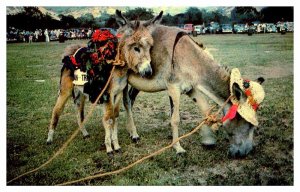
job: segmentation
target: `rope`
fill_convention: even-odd
[[[214,123],[214,122],[217,118],[216,119],[217,116],[226,105],[230,99],[231,97],[230,95],[228,98],[217,112],[211,115],[210,114],[211,110],[216,106],[214,106],[211,108],[209,110],[206,116],[201,122],[198,126],[196,126],[193,130],[178,138],[170,144],[136,161],[120,169],[114,171],[103,173],[98,174],[75,180],[62,183],[58,184],[58,186],[68,185],[84,181],[112,175],[121,173],[128,170],[136,165],[141,163],[146,160],[161,153],[170,148],[177,142],[184,138],[188,137],[198,131],[205,123],[208,124]],[[213,119],[214,121],[211,120]]]
[[[92,114],[98,102],[103,94],[107,88],[112,78],[112,76],[116,66],[124,67],[125,66],[125,62],[121,59],[121,55],[120,51],[121,47],[121,43],[120,42],[117,48],[117,52],[116,59],[114,60],[109,60],[108,63],[113,65],[110,75],[103,89],[100,93],[95,101],[92,105],[90,110],[86,117],[81,123],[79,126],[79,128],[75,130],[69,138],[62,146],[50,159],[40,166],[36,168],[26,172],[8,181],[7,184],[8,184],[16,180],[29,174],[37,171],[41,169],[49,164],[58,156],[64,152],[64,151],[71,142],[77,136],[79,132],[82,128],[84,124],[85,124]]]
[[[85,124],[92,114],[99,100],[107,88],[112,78],[114,70],[115,70],[115,65],[114,65],[111,71],[110,75],[106,84],[101,92],[98,96],[96,100],[92,105],[90,110],[86,117],[81,123],[78,129],[75,130],[69,138],[55,154],[47,161],[43,164],[37,168],[33,169],[18,176],[14,178],[7,182],[7,184],[8,184],[16,180],[29,174],[37,171],[41,169],[49,164],[58,156],[63,153],[66,148],[77,135],[82,128],[84,124]]]

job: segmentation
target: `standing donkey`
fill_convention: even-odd
[[[211,99],[221,106],[230,95],[231,97],[231,102],[227,104],[223,111],[226,118],[223,118],[223,126],[227,128],[226,130],[233,133],[229,153],[234,157],[247,155],[253,149],[253,129],[259,125],[256,116],[256,110],[264,98],[264,91],[261,84],[264,80],[262,77],[255,81],[248,81],[243,79],[237,69],[231,71],[227,68],[223,67],[217,63],[209,53],[203,47],[196,43],[184,32],[177,28],[158,25],[154,30],[152,34],[154,42],[151,52],[151,64],[153,71],[152,76],[146,79],[141,77],[134,73],[129,74],[128,82],[134,88],[130,90],[130,95],[124,95],[124,101],[128,115],[132,117],[131,105],[139,91],[150,92],[156,92],[166,90],[174,106],[172,109],[171,122],[173,141],[177,140],[178,136],[178,128],[180,120],[179,112],[180,100],[180,94],[187,94],[199,107],[202,113],[205,114],[209,108],[207,98]],[[201,129],[202,143],[205,145],[215,145],[216,141],[211,128],[206,125]],[[130,133],[133,138],[139,138],[132,118],[128,118],[129,122]],[[182,153],[186,151],[181,146],[179,141],[173,145],[177,153]],[[122,30],[126,30],[127,26],[123,26]]]
[[[118,142],[117,129],[117,119],[119,115],[119,105],[124,91],[127,84],[128,70],[142,77],[148,76],[152,74],[150,51],[150,49],[153,45],[153,40],[151,33],[154,29],[157,23],[161,21],[163,12],[160,12],[160,14],[152,19],[145,22],[136,21],[132,22],[128,21],[117,9],[116,14],[116,18],[119,25],[123,27],[119,32],[122,35],[118,43],[119,55],[120,59],[125,62],[125,66],[116,66],[116,67],[112,75],[112,79],[108,87],[109,98],[107,102],[104,102],[104,113],[102,121],[105,131],[105,144],[108,155],[112,155],[114,149],[117,153],[121,148]],[[71,96],[74,91],[77,87],[73,83],[74,78],[71,70],[67,68],[63,68],[61,75],[59,96],[53,110],[48,134],[47,143],[50,144],[53,140],[54,131],[57,125],[59,117],[62,112],[66,102]],[[84,118],[84,106],[86,95],[79,91],[77,96],[75,96],[76,100],[74,100],[78,110],[78,124],[80,125]],[[64,55],[71,55],[75,53],[80,46],[74,45],[67,48]],[[82,131],[84,137],[89,135],[84,126],[81,131]]]

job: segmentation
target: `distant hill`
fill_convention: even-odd
[[[98,17],[102,15],[104,13],[110,14],[110,15],[114,14],[116,9],[123,11],[136,8],[137,7],[126,7],[98,6],[90,7],[86,6],[70,7],[65,6],[61,7],[53,7],[50,6],[46,7],[39,7],[42,13],[51,15],[53,18],[58,19],[60,14],[67,15],[71,15],[77,18],[84,15],[88,13],[91,13],[94,17]],[[148,7],[153,10],[155,14],[158,14],[162,9],[164,12],[164,14],[177,15],[175,14],[184,13],[187,9],[189,7],[164,7],[160,6],[162,7]],[[218,11],[224,15],[230,17],[231,12],[234,7],[198,7],[200,10],[203,9],[209,12],[216,11]],[[24,7],[7,7],[7,14],[16,14],[22,11]],[[257,10],[260,11],[262,7],[256,7]]]

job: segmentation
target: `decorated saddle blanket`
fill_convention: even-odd
[[[62,61],[63,65],[62,71],[66,68],[71,70],[71,74],[74,78],[73,85],[79,85],[84,87],[83,92],[89,95],[89,99],[93,104],[104,87],[109,77],[112,67],[109,63],[110,61],[114,60],[117,53],[117,45],[118,41],[117,37],[111,34],[109,30],[96,30],[93,34],[91,39],[88,43],[86,47],[82,47],[76,50],[76,52],[72,55],[65,56]],[[109,99],[109,95],[106,91],[100,99],[101,104]]]

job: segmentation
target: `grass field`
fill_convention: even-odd
[[[266,94],[265,100],[259,112],[259,125],[254,134],[256,146],[253,151],[244,159],[232,159],[228,157],[227,152],[229,143],[224,130],[217,131],[218,145],[213,149],[206,149],[201,146],[199,132],[181,142],[187,153],[182,156],[176,156],[175,150],[171,149],[121,174],[82,182],[77,185],[294,185],[294,147],[293,126],[294,122],[293,63],[293,33],[284,35],[276,34],[265,34],[249,36],[245,35],[209,35],[196,37],[195,41],[201,41],[218,61],[223,65],[239,68],[243,76],[252,79],[262,76],[266,79],[264,86]],[[23,173],[39,166],[49,159],[61,146],[77,127],[76,112],[73,102],[69,100],[61,117],[54,138],[54,143],[46,146],[46,141],[51,114],[57,96],[61,65],[61,55],[66,45],[80,41],[68,41],[62,45],[57,42],[25,44],[7,44],[7,181]],[[150,153],[170,143],[171,129],[169,123],[169,102],[166,92],[159,93],[141,93],[137,99],[133,110],[135,122],[142,140],[137,144],[132,143],[125,128],[125,113],[121,112],[119,123],[119,139],[123,153],[115,155],[114,159],[108,159],[104,146],[104,130],[101,122],[102,112],[102,106],[98,106],[92,117],[87,123],[86,127],[92,137],[83,139],[81,134],[77,136],[65,152],[46,167],[37,172],[27,175],[9,185],[53,185],[102,172],[107,172],[121,168]],[[187,96],[182,96],[180,135],[192,130],[202,118],[193,102]],[[86,111],[92,106],[87,104]]]

